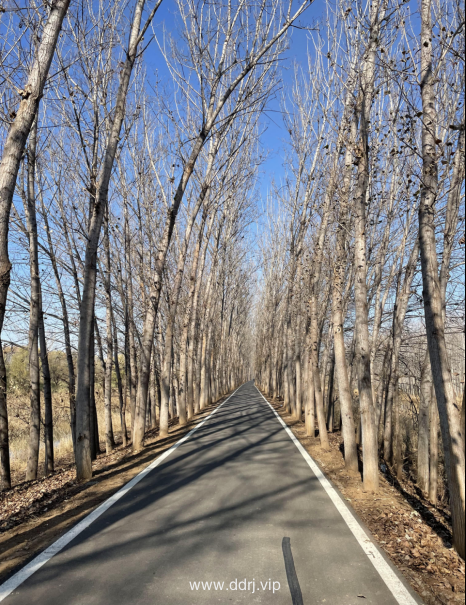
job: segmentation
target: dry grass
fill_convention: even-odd
[[[29,428],[29,401],[26,395],[9,394],[8,402],[9,408],[10,456],[12,479],[12,484],[15,485],[24,480],[28,454]],[[55,465],[68,461],[73,452],[70,424],[70,417],[68,403],[68,394],[64,392],[53,393],[52,405],[53,409],[54,443]],[[101,392],[96,392],[96,402],[100,442],[105,441],[105,435],[104,400]],[[117,394],[115,393],[113,398],[112,417],[115,435],[120,435],[120,419]],[[45,451],[43,431],[43,417],[42,415],[41,430],[41,439],[39,457],[39,478],[43,476],[45,455]],[[130,418],[127,414],[128,431],[130,428]]]

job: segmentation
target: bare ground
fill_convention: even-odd
[[[75,479],[75,470],[71,455],[57,461],[55,473],[45,478],[30,482],[20,482],[8,491],[0,493],[0,583],[4,581],[62,535],[71,527],[114,493],[141,471],[153,460],[174,444],[225,400],[226,396],[207,408],[184,427],[179,426],[176,418],[171,423],[172,428],[168,439],[158,439],[158,429],[146,433],[144,450],[133,455],[130,445],[124,448],[120,443],[110,455],[100,454],[93,464],[93,479],[85,484],[78,484]]]
[[[385,474],[380,471],[380,490],[376,495],[364,492],[360,476],[350,476],[345,472],[341,432],[329,434],[331,451],[326,452],[321,449],[318,439],[311,440],[306,434],[304,424],[293,419],[284,409],[281,401],[267,398],[276,411],[291,429],[325,474],[333,483],[363,521],[386,553],[427,605],[465,605],[465,564],[452,547],[452,533],[450,513],[447,509],[436,507],[424,497],[416,485],[408,480],[399,483],[387,467]]]

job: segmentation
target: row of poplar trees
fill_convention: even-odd
[[[178,0],[172,32],[158,21],[165,4],[160,0],[105,1],[55,0],[49,3],[4,3],[1,10],[2,136],[0,175],[0,334],[28,333],[30,396],[29,444],[26,479],[37,479],[42,416],[43,420],[47,473],[53,470],[53,413],[47,355],[51,332],[66,354],[71,428],[78,481],[88,481],[99,446],[96,406],[96,359],[104,371],[105,445],[109,453],[115,444],[112,414],[112,379],[117,382],[122,437],[136,452],[143,448],[146,430],[159,425],[160,437],[167,437],[171,417],[184,424],[211,402],[251,377],[252,264],[244,238],[254,216],[257,170],[264,158],[258,143],[261,113],[277,86],[279,60],[286,49],[289,28],[311,3],[276,0],[237,0],[229,2]],[[4,345],[0,347],[0,477],[3,490],[11,487],[7,376]]]
[[[325,22],[309,43],[307,68],[295,68],[293,89],[281,99],[288,132],[285,179],[271,187],[262,256],[263,280],[256,329],[256,378],[262,389],[271,396],[283,397],[285,408],[304,424],[311,439],[318,435],[322,449],[329,449],[328,431],[334,428],[334,392],[338,399],[347,472],[358,473],[358,444],[362,444],[363,482],[366,491],[378,492],[380,458],[395,468],[400,478],[403,466],[403,426],[407,401],[417,434],[416,474],[419,487],[437,503],[439,422],[456,549],[465,558],[464,331],[464,6],[449,0],[423,0],[418,4],[377,0],[370,3],[341,0],[327,4]],[[459,342],[460,360],[451,345]]]

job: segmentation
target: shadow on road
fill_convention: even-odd
[[[257,497],[249,495],[246,490],[241,499],[224,500],[214,508],[206,506],[204,512],[189,510],[193,498],[200,498],[196,487],[200,480],[212,473],[216,475],[211,490],[215,492],[215,481],[235,478],[237,483],[247,485],[249,461],[260,464],[264,472],[287,472],[287,460],[283,457],[291,442],[253,385],[249,382],[185,443],[61,552],[71,554],[78,544],[93,538],[93,551],[79,554],[79,549],[70,557],[56,557],[28,580],[28,591],[40,585],[47,585],[59,576],[64,576],[68,593],[80,594],[85,599],[85,589],[81,581],[86,568],[113,562],[121,565],[121,559],[138,560],[138,568],[132,571],[132,597],[137,603],[139,586],[143,592],[146,578],[153,573],[145,555],[155,548],[164,553],[164,566],[172,565],[182,569],[184,564],[202,556],[210,543],[215,542],[225,555],[230,554],[235,547],[226,537],[230,526],[242,526],[257,517],[263,517],[283,507],[288,500],[301,497],[316,485],[317,479],[310,475],[297,481],[268,482]],[[153,450],[162,443],[158,441],[145,449],[143,456],[137,454],[126,469],[154,460]],[[154,522],[150,530],[141,535],[138,520],[147,508],[154,510]],[[76,512],[70,511],[46,524],[59,523]],[[165,442],[170,445],[178,440],[179,436],[175,430]],[[325,532],[338,532],[338,528],[326,526]],[[106,476],[117,475],[120,471],[117,467]],[[122,595],[125,589],[125,578],[121,578]],[[208,504],[211,493],[202,494]],[[71,573],[71,567],[83,570],[79,573]],[[311,520],[318,527],[320,518]],[[301,521],[298,517],[295,522],[297,529]],[[105,534],[109,536],[108,540],[99,539]],[[210,539],[206,541],[206,524]]]

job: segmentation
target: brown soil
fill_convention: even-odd
[[[306,436],[304,423],[296,421],[286,413],[280,401],[267,398],[276,411],[291,429],[325,474],[337,488],[363,521],[379,544],[427,605],[465,605],[465,564],[451,546],[452,538],[451,518],[448,510],[436,507],[424,498],[414,483],[408,481],[398,482],[387,467],[385,473],[380,472],[380,490],[376,495],[364,492],[360,476],[350,476],[345,472],[342,450],[343,439],[339,431],[329,435],[331,449],[328,453],[321,449],[318,440],[312,440]]]
[[[4,581],[18,569],[46,548],[80,520],[129,481],[157,457],[175,443],[226,399],[226,396],[210,406],[184,427],[180,427],[174,418],[169,437],[165,439],[159,439],[156,429],[145,434],[145,449],[137,454],[133,454],[130,445],[124,448],[120,443],[110,455],[100,454],[93,464],[93,479],[85,484],[78,484],[75,479],[75,472],[71,457],[58,461],[56,472],[48,477],[31,482],[22,482],[8,491],[0,493],[0,583]]]

